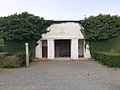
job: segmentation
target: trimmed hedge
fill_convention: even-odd
[[[96,16],[91,16],[87,18],[85,16],[84,20],[81,20],[80,22],[84,28],[84,34],[86,39],[90,41],[97,41],[104,40],[116,37],[116,36],[120,35],[120,17],[117,15],[111,16],[113,15],[107,14],[109,15],[102,14],[100,14]]]
[[[25,50],[25,43],[27,42],[29,45],[29,50],[31,51],[35,48],[36,44],[36,42],[34,41],[22,41],[16,40],[8,41],[4,40],[4,47],[5,51],[13,54],[19,52],[24,52]]]
[[[19,68],[25,65],[25,52],[20,52],[16,53],[14,55],[10,55],[2,58],[0,58],[0,68]]]
[[[11,58],[13,59],[10,58],[6,58],[9,56],[1,58],[0,59],[0,68],[17,68],[21,67],[25,65],[25,41],[8,41],[6,42],[5,40],[5,51],[9,52],[10,54],[10,56],[8,57],[16,56],[16,58]],[[30,41],[29,43],[28,41],[29,45],[29,52],[30,50],[29,54],[30,58],[29,56],[30,59],[30,63],[34,57],[35,52],[34,49],[35,45],[36,47],[35,43]]]
[[[4,45],[0,45],[0,52],[3,52],[4,50]]]
[[[93,55],[93,57],[98,60],[105,65],[109,66],[110,67],[115,67],[120,68],[120,56],[119,52],[118,54],[107,52],[95,52],[91,54]]]
[[[24,65],[22,60],[21,60],[13,61],[15,60],[11,61],[13,60],[9,60],[1,58],[0,59],[0,68],[19,68],[23,66]]]
[[[18,53],[13,53],[15,54],[11,55],[4,57],[0,58],[0,68],[19,68],[25,65],[25,61],[26,55],[25,57],[25,52],[16,52]],[[32,61],[33,57],[32,58],[33,54],[31,52],[30,55],[30,63]]]
[[[0,37],[0,45],[3,45],[4,43],[3,39]]]
[[[13,40],[11,41],[4,41],[4,50],[5,52],[9,52],[11,55],[24,55],[25,57],[25,45],[26,41]],[[34,57],[35,59],[35,53],[36,41],[27,41],[27,42],[29,45],[29,53],[30,63]],[[25,61],[25,59],[22,58],[20,59]],[[19,57],[20,56],[18,56],[18,57]],[[22,56],[22,57],[23,57],[24,56]]]
[[[96,41],[91,41],[90,44],[91,53],[94,52],[109,52],[116,53],[120,53],[120,36],[106,40]]]
[[[25,66],[25,62],[26,58],[25,52],[18,52],[13,55],[15,55],[19,58],[20,62],[21,60],[22,62]]]

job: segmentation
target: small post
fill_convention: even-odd
[[[28,43],[25,43],[26,55],[26,64],[25,62],[27,68],[29,65],[29,50]]]

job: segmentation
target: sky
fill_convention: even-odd
[[[120,15],[120,0],[0,0],[0,16],[6,16],[11,15],[15,13],[19,13],[27,11],[28,13],[33,14],[37,16],[44,17],[45,19],[54,20],[80,20],[84,19],[85,16],[88,17],[92,15],[95,16],[101,13],[103,14]]]

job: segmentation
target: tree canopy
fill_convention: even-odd
[[[42,34],[47,32],[46,28],[50,25],[51,25],[51,23],[52,21],[45,20],[43,17],[35,16],[32,14],[26,13],[28,12],[24,12],[21,14],[15,14],[10,16],[4,17],[0,17],[0,34],[1,34],[0,36],[5,40],[25,40],[23,41],[37,40],[41,38]]]
[[[97,16],[91,16],[88,18],[83,19],[85,20],[81,20],[81,23],[84,28],[84,34],[86,39],[90,41],[95,41],[100,40],[107,39],[118,36],[120,33],[120,16],[119,18],[116,14],[115,16],[105,15],[100,14]]]

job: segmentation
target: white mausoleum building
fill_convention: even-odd
[[[87,58],[91,58],[89,47],[89,45],[85,43],[85,39],[81,31],[82,27],[78,23],[72,22],[61,22],[63,23],[53,24],[46,30],[50,31],[45,34],[43,34],[41,39],[37,42],[39,44],[36,47],[36,58],[45,58],[50,59],[61,58],[68,57],[72,59],[77,59],[82,57]]]

